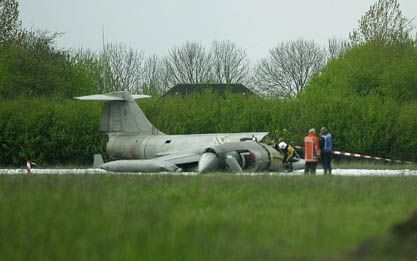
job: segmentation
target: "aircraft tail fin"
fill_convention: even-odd
[[[99,168],[102,164],[103,166],[104,162],[103,158],[101,154],[95,154],[94,156],[94,160],[93,167],[95,168]]]
[[[85,100],[105,101],[102,111],[100,127],[100,130],[108,134],[114,133],[131,134],[135,134],[142,133],[140,134],[158,135],[163,134],[151,124],[138,105],[135,101],[135,99],[148,98],[151,96],[145,95],[133,95],[126,91],[119,91],[110,93],[76,97],[74,99]]]

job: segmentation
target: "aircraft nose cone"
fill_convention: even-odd
[[[214,171],[218,169],[219,161],[219,160],[216,154],[215,153],[207,152],[205,153],[203,153],[199,161],[198,166],[198,172],[202,173],[210,171]]]

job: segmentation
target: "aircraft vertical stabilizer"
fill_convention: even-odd
[[[121,91],[117,92],[114,92],[103,94],[76,97],[76,99],[83,100],[89,100],[106,101],[103,107],[100,126],[100,130],[108,134],[112,133],[133,134],[139,134],[137,133],[152,135],[158,135],[163,134],[151,124],[135,101],[135,99],[151,97],[146,95],[132,95],[126,91]]]

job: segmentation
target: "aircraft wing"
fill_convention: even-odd
[[[111,101],[118,100],[122,101],[125,100],[121,97],[119,97],[103,94],[98,94],[96,95],[91,95],[85,96],[75,97],[75,99],[84,100],[88,100],[105,101]]]
[[[150,159],[124,160],[120,160],[112,161],[96,166],[102,169],[113,172],[148,172],[171,171],[181,171],[181,165],[186,164],[197,164],[201,156],[202,155],[196,154],[170,154],[167,155]]]
[[[169,162],[174,164],[177,165],[185,164],[190,163],[196,163],[200,160],[201,156],[201,154],[168,154],[170,155],[166,155],[155,158],[156,159]]]
[[[194,163],[198,163],[202,155],[203,154],[197,153],[187,153],[181,154],[173,153],[175,154],[168,153],[158,154],[156,159],[161,161],[165,161],[177,165]],[[253,137],[260,141],[270,133],[267,132],[257,132],[253,133],[237,133],[219,134],[217,138],[222,143],[237,142],[241,141],[241,139],[246,137],[249,138]]]
[[[230,142],[240,141],[243,138],[247,137],[248,138],[252,138],[252,137],[256,138],[256,140],[260,141],[266,137],[269,133],[270,132],[255,132],[251,133],[244,133],[228,134],[229,137],[225,138]]]

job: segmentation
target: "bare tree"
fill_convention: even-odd
[[[19,12],[18,7],[19,5],[17,0],[0,0],[0,46],[7,42],[9,42],[17,39],[21,28],[21,23],[19,19]]]
[[[261,60],[256,69],[255,80],[257,87],[263,94],[276,95],[283,97],[293,96],[302,91],[310,77],[321,69],[325,62],[325,55],[323,49],[313,41],[308,41],[300,39],[299,40],[282,43],[270,50],[269,57]]]
[[[337,58],[346,51],[349,47],[349,43],[345,40],[338,39],[334,38],[332,38],[328,40],[328,60],[331,60]]]
[[[169,89],[169,85],[168,76],[166,68],[166,64],[163,59],[160,59],[156,54],[147,58],[144,64],[144,72],[143,76],[142,89],[144,94],[161,94],[165,92]]]
[[[211,46],[212,68],[212,74],[214,82],[223,83],[245,83],[248,81],[249,65],[249,61],[246,54],[245,50],[237,47],[235,44],[229,41],[214,41]]]
[[[144,71],[144,57],[143,52],[137,51],[122,44],[107,44],[104,48],[102,56],[103,78],[103,86],[99,87],[103,91],[127,90],[133,93],[141,93],[141,78]]]
[[[179,83],[201,83],[208,82],[210,79],[211,64],[210,63],[210,55],[206,53],[205,49],[201,44],[197,43],[188,42],[181,47],[175,47],[170,50],[168,56],[165,60],[166,69],[169,76],[169,83],[172,85]]]
[[[404,40],[408,38],[412,28],[411,22],[403,16],[400,9],[398,0],[378,0],[378,2],[371,6],[369,10],[365,14],[359,21],[359,28],[350,33],[349,37],[351,45],[355,45],[373,41],[378,41],[385,42],[395,40]]]

